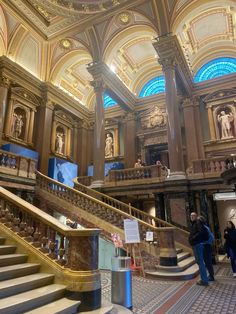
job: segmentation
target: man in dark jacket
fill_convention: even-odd
[[[196,261],[199,267],[199,269],[201,280],[196,284],[204,286],[208,286],[208,278],[206,268],[205,266],[203,253],[204,251],[204,245],[203,243],[208,240],[208,233],[202,222],[198,219],[197,218],[197,214],[193,211],[190,216],[191,223],[189,239],[189,242],[193,249]]]

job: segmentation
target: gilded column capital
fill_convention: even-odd
[[[105,86],[104,82],[102,78],[101,78],[94,80],[90,82],[91,85],[94,89],[95,93],[99,92],[103,92],[105,88]]]
[[[126,122],[129,121],[135,120],[136,119],[136,115],[135,112],[128,112],[126,113],[124,118]]]
[[[192,99],[188,98],[184,98],[182,101],[182,107],[184,108],[193,107],[193,103]]]
[[[4,75],[0,75],[0,86],[3,87],[7,87],[8,88],[9,87],[11,82],[9,78]]]
[[[81,120],[77,122],[76,125],[77,128],[89,129],[90,125],[91,124],[87,121],[85,120]]]
[[[173,57],[159,58],[158,61],[161,65],[164,73],[167,69],[171,69],[175,70],[176,66],[177,66],[177,62],[175,56],[171,56]]]
[[[54,104],[56,103],[50,100],[46,100],[48,101],[44,102],[43,106],[46,108],[51,109],[53,111],[56,104]]]

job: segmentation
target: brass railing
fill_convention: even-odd
[[[49,268],[57,269],[57,273],[67,286],[68,290],[73,292],[98,290],[101,288],[100,281],[100,274],[98,268],[98,242],[100,229],[91,229],[75,230],[59,222],[58,220],[1,187],[0,188],[0,200],[1,204],[0,213],[0,230],[11,232],[16,239],[22,243],[27,243],[27,247],[32,247],[33,252],[44,262],[47,261]]]
[[[62,184],[39,173],[37,175],[36,194],[38,188],[46,191],[64,200],[101,219],[123,230],[123,222],[127,217],[128,219],[133,218],[137,219],[139,223],[140,235],[141,240],[145,242],[146,232],[151,230],[154,234],[154,242],[158,242],[158,233],[161,228],[173,228],[177,236],[181,241],[184,246],[188,247],[188,232],[174,226],[158,218],[154,217],[135,208],[96,191],[77,183],[77,187],[81,188],[82,192],[78,190],[73,189]]]
[[[37,161],[33,159],[22,156],[15,154],[2,150],[0,150],[0,173],[4,173],[10,175],[34,179],[36,178],[36,176],[35,172],[37,168]]]

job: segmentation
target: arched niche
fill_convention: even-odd
[[[39,99],[33,94],[24,88],[20,87],[13,87],[11,91],[10,98],[8,102],[7,109],[7,113],[5,121],[4,130],[5,136],[8,140],[20,143],[21,144],[29,146],[34,146],[34,136],[35,116],[37,108],[40,104]]]
[[[66,158],[71,159],[72,154],[71,150],[72,146],[72,133],[74,122],[72,118],[61,110],[58,110],[54,112],[52,131],[51,140],[51,150],[53,154],[59,157],[62,157]]]

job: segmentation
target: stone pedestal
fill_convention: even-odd
[[[159,230],[160,244],[160,265],[163,266],[177,266],[177,256],[174,239],[174,230],[176,229],[169,227],[171,228],[165,227],[167,228],[160,228]]]

